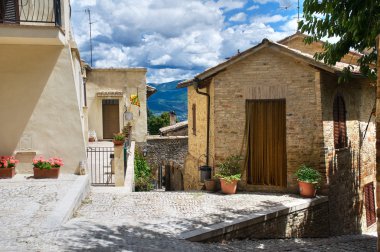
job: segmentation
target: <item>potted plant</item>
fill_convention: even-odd
[[[114,134],[113,141],[114,145],[117,146],[123,145],[125,140],[125,137],[123,133],[116,133],[118,134]]]
[[[0,178],[11,178],[16,174],[15,169],[16,165],[19,161],[14,158],[16,157],[10,156],[2,156],[0,159]]]
[[[213,178],[209,179],[205,179],[204,182],[205,187],[206,191],[214,192],[215,191],[216,183],[215,179]]]
[[[60,167],[64,165],[64,164],[61,158],[55,157],[45,160],[41,155],[38,159],[33,159],[34,178],[58,178],[60,169]]]
[[[222,192],[225,194],[234,194],[236,193],[237,185],[238,182],[241,178],[241,170],[240,163],[242,159],[243,158],[239,155],[232,155],[228,157],[227,156],[226,160],[218,165],[219,169],[219,172],[214,176],[220,179],[221,187]]]
[[[320,173],[316,170],[304,164],[300,166],[300,167],[295,174],[297,178],[299,186],[300,195],[304,197],[311,198],[316,196],[316,192],[319,186],[322,177]]]

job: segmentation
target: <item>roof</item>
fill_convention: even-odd
[[[181,88],[190,86],[194,84],[196,79],[203,80],[211,77],[224,70],[229,66],[234,64],[259,51],[265,48],[270,48],[279,52],[283,54],[291,56],[301,60],[304,62],[317,68],[325,71],[337,74],[342,72],[344,68],[350,65],[342,62],[337,62],[337,64],[333,66],[328,65],[320,61],[314,59],[313,55],[308,54],[301,51],[289,47],[276,42],[271,41],[267,39],[263,39],[263,41],[257,45],[240,53],[221,63],[197,75],[196,75],[194,79],[184,81],[178,84],[176,88]],[[351,71],[355,74],[360,74],[359,67],[357,66],[352,66],[355,68]],[[295,35],[291,36],[280,41],[280,42],[290,38]]]
[[[161,134],[162,134],[174,131],[179,130],[183,128],[188,127],[188,121],[184,121],[177,123],[173,125],[160,128],[159,130]]]
[[[148,98],[152,95],[157,92],[157,89],[149,85],[146,85],[147,91],[147,98]]]
[[[145,73],[147,72],[147,68],[140,67],[130,68],[114,68],[110,67],[112,68],[92,68],[89,70],[96,72],[141,72]]]

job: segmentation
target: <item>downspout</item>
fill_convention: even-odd
[[[195,78],[194,81],[195,83],[194,87],[197,93],[201,95],[203,95],[207,97],[207,129],[206,136],[207,140],[206,147],[206,166],[209,166],[209,148],[210,142],[209,142],[210,124],[210,95],[207,93],[199,91],[199,83],[201,80],[197,78]]]

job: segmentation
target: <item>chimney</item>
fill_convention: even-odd
[[[170,118],[170,126],[176,124],[176,118],[177,120],[176,115],[176,113],[174,111],[170,111],[172,112],[169,112]]]

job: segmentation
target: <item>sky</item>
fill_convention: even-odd
[[[93,54],[93,67],[108,68],[144,67],[148,69],[147,76],[147,83],[162,83],[177,80],[189,79],[209,68],[236,54],[238,50],[243,51],[259,43],[265,38],[275,41],[295,33],[297,29],[297,0],[71,0],[72,8],[72,24],[75,38],[80,50],[81,56],[86,62],[90,62],[89,21],[86,9],[91,9]],[[302,0],[300,5],[302,17]]]

